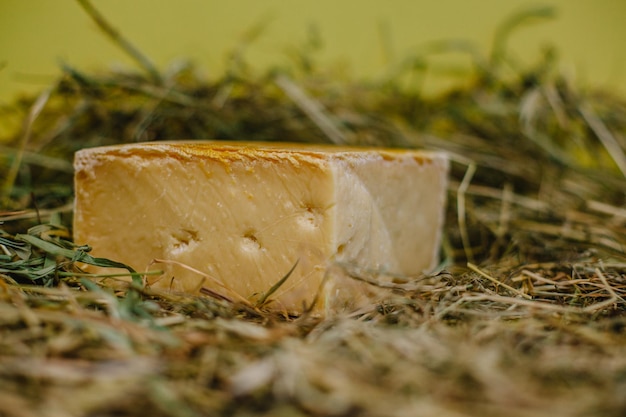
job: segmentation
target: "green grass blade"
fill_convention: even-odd
[[[263,306],[267,302],[268,298],[272,295],[284,284],[294,271],[300,260],[297,260],[290,270],[277,282],[265,293],[261,297],[257,304],[257,307]]]

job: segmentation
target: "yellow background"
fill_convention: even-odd
[[[190,58],[209,76],[217,74],[224,68],[228,52],[237,46],[245,32],[262,20],[267,25],[262,35],[246,52],[247,60],[256,67],[287,63],[286,50],[303,45],[311,24],[316,25],[323,41],[322,62],[340,66],[351,76],[372,78],[381,75],[403,57],[417,50],[426,42],[441,39],[464,39],[475,42],[487,53],[496,27],[511,13],[531,5],[554,5],[558,14],[556,19],[530,26],[516,33],[512,39],[511,48],[522,60],[533,60],[545,44],[553,44],[559,49],[561,68],[581,84],[599,86],[626,91],[626,0],[553,0],[539,3],[519,0],[443,0],[439,1],[381,0],[229,0],[184,0],[172,1],[150,0],[94,0],[94,5],[128,38],[163,69],[176,58]],[[71,0],[0,0],[0,104],[7,104],[16,92],[39,90],[54,80],[60,60],[89,71],[111,65],[133,66],[132,62],[104,36],[76,2]],[[391,48],[386,51],[381,40],[381,27],[385,27]]]

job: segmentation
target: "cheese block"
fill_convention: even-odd
[[[92,245],[93,255],[121,261],[142,272],[155,259],[166,260],[157,267],[166,271],[162,277],[148,277],[148,284],[175,291],[196,292],[203,288],[213,294],[256,302],[296,265],[290,276],[270,297],[266,306],[289,313],[298,313],[310,306],[316,296],[318,309],[339,300],[349,304],[359,287],[324,286],[330,266],[340,264],[406,276],[418,275],[435,267],[437,263],[446,196],[448,161],[444,153],[433,152],[276,143],[215,142],[162,142],[122,145],[81,150],[75,154],[75,193],[74,236],[76,243]]]

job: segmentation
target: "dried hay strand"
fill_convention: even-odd
[[[315,66],[314,56],[302,55],[293,66],[256,75],[247,68],[244,55],[234,56],[230,69],[217,80],[199,79],[192,66],[179,66],[165,72],[87,74],[66,65],[58,83],[38,97],[27,97],[0,111],[4,118],[24,121],[22,130],[2,140],[0,167],[4,181],[0,238],[0,416],[115,415],[194,416],[207,415],[252,416],[551,416],[624,415],[626,411],[626,220],[625,197],[626,101],[603,92],[581,89],[555,71],[555,59],[550,51],[534,66],[515,66],[499,38],[493,53],[483,56],[472,49],[476,67],[465,85],[438,97],[425,97],[417,86],[405,86],[402,81],[431,70],[427,55],[412,57],[391,75],[377,82],[343,81]],[[428,276],[398,277],[339,264],[332,267],[346,279],[358,280],[376,290],[377,297],[356,311],[340,310],[322,319],[313,316],[283,317],[248,301],[209,292],[198,295],[173,294],[144,286],[143,274],[89,254],[88,242],[72,242],[67,225],[71,214],[72,152],[87,146],[183,138],[202,138],[320,142],[445,149],[451,153],[453,164],[442,266]],[[87,262],[115,265],[133,280],[120,282],[118,275],[96,276],[83,273],[80,264]]]

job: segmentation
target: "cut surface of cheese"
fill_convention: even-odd
[[[434,268],[437,263],[446,196],[448,161],[444,153],[435,152],[273,143],[216,142],[157,142],[84,149],[75,154],[75,189],[74,238],[77,243],[92,245],[93,255],[121,261],[143,272],[154,259],[166,260],[159,266],[166,274],[149,280],[150,284],[175,291],[196,292],[204,287],[220,295],[225,290],[252,301],[262,296],[298,262],[293,272],[271,297],[270,307],[290,313],[302,312],[317,297],[317,307],[323,307],[331,297],[341,296],[349,303],[349,291],[331,287],[321,291],[329,266],[339,263],[404,276],[418,275]]]

